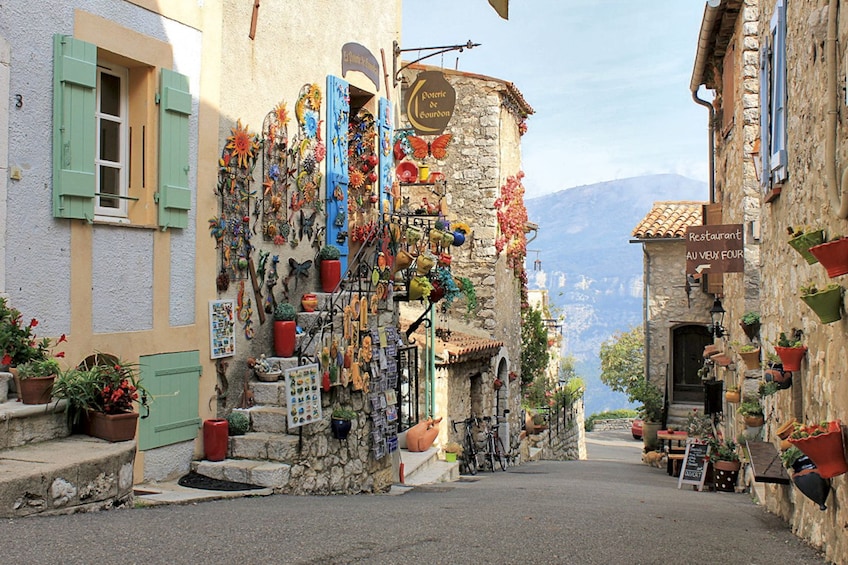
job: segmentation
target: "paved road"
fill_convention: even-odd
[[[0,521],[0,562],[27,564],[271,564],[339,564],[343,563],[466,564],[704,564],[727,563],[766,564],[817,564],[825,562],[794,536],[783,522],[752,503],[748,495],[677,490],[676,482],[661,470],[640,464],[638,443],[616,434],[592,433],[588,450],[593,461],[537,462],[495,473],[481,473],[476,480],[417,488],[401,496],[295,497],[277,496],[47,518]]]

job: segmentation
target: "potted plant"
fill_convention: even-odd
[[[448,442],[443,448],[445,455],[445,462],[456,462],[458,456],[463,453],[463,447],[459,443],[455,442]]]
[[[800,288],[801,292],[800,298],[817,314],[823,324],[827,324],[835,322],[841,319],[842,301],[842,287],[835,283],[830,283],[821,287],[814,282],[810,282]]]
[[[809,252],[809,248],[820,244],[824,242],[824,233],[822,229],[811,229],[808,227],[794,229],[788,226],[787,231],[789,235],[789,244],[804,257],[808,264],[814,264],[818,262],[817,258]]]
[[[821,477],[815,464],[811,459],[795,446],[791,446],[780,454],[781,461],[786,469],[792,469],[792,481],[804,495],[817,504],[822,511],[826,510],[825,502],[830,491],[830,482]]]
[[[800,370],[801,359],[806,355],[807,347],[803,345],[800,338],[801,334],[800,330],[793,331],[793,338],[789,339],[785,332],[781,332],[775,349],[776,353],[780,358],[785,371],[796,371]]]
[[[340,258],[341,254],[340,250],[337,246],[330,244],[326,244],[320,249],[315,260],[320,264],[320,274],[322,290],[328,293],[334,292],[339,285],[341,278],[341,263]]]
[[[758,336],[760,328],[760,316],[759,312],[753,311],[746,311],[740,319],[740,326],[748,338],[753,341]]]
[[[812,424],[801,424],[796,422],[788,441],[797,447],[814,462],[822,478],[827,479],[848,472],[848,463],[845,459],[841,422],[836,420]]]
[[[737,351],[748,369],[753,369],[760,366],[760,349],[758,346],[751,344],[747,344],[741,346]]]
[[[19,396],[22,402],[29,405],[50,403],[54,382],[61,369],[55,357],[41,360],[32,360],[17,366],[17,383]]]
[[[841,236],[835,236],[828,242],[813,246],[809,248],[809,253],[816,257],[822,265],[826,268],[828,276],[832,278],[848,273],[848,238]]]
[[[226,419],[228,423],[228,431],[230,436],[238,436],[243,435],[249,431],[250,425],[250,421],[247,415],[240,411],[233,411],[228,415]]]
[[[283,357],[291,357],[294,353],[296,341],[296,313],[294,308],[290,303],[284,302],[280,302],[277,306],[274,312],[274,322],[273,329],[274,349],[276,356]]]
[[[78,367],[64,372],[57,378],[54,388],[54,397],[67,400],[66,410],[70,424],[80,423],[87,434],[112,442],[132,440],[135,436],[139,414],[134,408],[134,403],[138,402],[143,406],[147,406],[147,392],[141,385],[137,367],[110,355],[97,354]]]
[[[741,392],[737,387],[733,386],[732,387],[728,387],[725,393],[725,398],[727,402],[734,403],[739,403],[741,399]]]
[[[632,388],[630,395],[634,401],[643,403],[639,409],[640,417],[643,421],[643,443],[646,449],[650,451],[655,450],[658,445],[657,431],[661,428],[664,408],[664,400],[662,392],[655,384],[643,379]]]
[[[352,426],[352,421],[357,418],[357,413],[350,409],[338,407],[332,411],[331,418],[331,428],[333,437],[340,440],[346,439],[348,436]]]
[[[751,427],[761,427],[764,423],[764,416],[762,406],[758,400],[747,400],[740,404],[738,411],[745,421],[746,426]]]
[[[716,489],[727,492],[734,492],[741,463],[737,450],[738,445],[735,441],[713,438],[710,442],[711,446],[709,457],[715,472],[715,479]]]

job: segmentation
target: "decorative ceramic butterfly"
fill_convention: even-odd
[[[310,217],[306,217],[302,209],[300,211],[300,227],[299,236],[302,241],[305,234],[308,240],[313,238],[314,225],[317,214],[317,210],[312,213]]]
[[[289,258],[289,276],[295,278],[295,287],[297,286],[298,278],[308,279],[309,275],[309,270],[313,263],[312,259],[299,263],[293,258]]]
[[[430,155],[437,159],[444,159],[446,155],[446,150],[448,145],[452,139],[452,134],[444,134],[435,138],[432,142],[428,142],[422,138],[410,135],[407,139],[412,148],[414,158],[419,159],[423,159]]]

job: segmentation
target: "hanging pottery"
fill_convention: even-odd
[[[816,257],[822,265],[826,268],[828,276],[832,278],[848,273],[848,238],[843,237],[828,242],[813,246],[809,248],[809,253]]]
[[[797,447],[814,462],[822,478],[828,479],[848,472],[848,463],[845,459],[841,425],[839,420],[828,422],[827,432],[800,438],[789,438],[789,442]]]
[[[801,361],[805,355],[807,350],[807,346],[791,347],[787,347],[775,346],[775,351],[782,361],[783,369],[790,372],[799,371]]]
[[[824,233],[822,229],[810,232],[802,233],[795,235],[789,240],[789,244],[804,257],[808,264],[814,264],[818,262],[817,258],[809,252],[809,248],[823,243],[824,239]]]
[[[425,275],[430,272],[430,271],[436,263],[436,260],[434,256],[428,253],[418,256],[416,263],[416,270],[418,275]]]
[[[437,245],[441,243],[443,238],[447,233],[435,228],[430,230],[429,235],[429,240],[431,244]]]
[[[802,294],[801,298],[817,315],[824,324],[832,323],[841,319],[842,303],[842,287],[833,283],[820,291],[807,294]]]
[[[816,466],[808,456],[804,455],[791,464],[793,469],[792,481],[801,492],[812,501],[819,505],[819,509],[823,511],[827,509],[825,503],[830,490],[830,482],[821,476]]]
[[[453,232],[453,240],[452,244],[455,246],[460,246],[464,243],[466,238],[464,232],[457,230]]]

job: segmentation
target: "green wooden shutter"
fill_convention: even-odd
[[[54,35],[53,136],[53,213],[54,217],[86,219],[92,221],[94,216],[95,176],[95,98],[97,49],[95,45],[78,40],[70,36]]]
[[[192,100],[189,88],[188,77],[167,69],[162,69],[160,79],[159,166],[158,223],[163,229],[172,228],[186,228],[188,223],[188,211],[191,207],[191,193],[188,180],[189,166],[189,118],[191,114]]]
[[[145,450],[194,439],[197,435],[201,422],[199,416],[199,378],[201,374],[201,367],[199,363],[199,351],[190,351],[146,356],[140,357],[140,372],[143,386],[147,389],[151,401],[149,417],[140,420],[139,433],[139,449]]]
[[[393,107],[391,101],[385,98],[380,98],[378,109],[378,145],[380,173],[379,177],[380,213],[387,213],[391,211],[392,190],[391,190],[394,179],[393,140]],[[390,203],[389,210],[383,210],[384,200]]]
[[[350,106],[349,101],[349,86],[347,82],[335,76],[327,75],[327,128],[326,187],[327,197],[326,238],[327,243],[336,245],[341,251],[340,259],[342,267],[342,274],[346,272],[349,252],[348,237],[348,185],[349,181],[348,162],[348,130]]]

